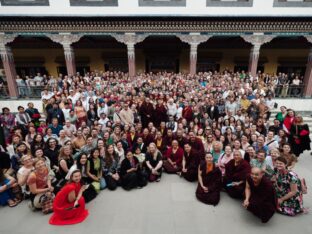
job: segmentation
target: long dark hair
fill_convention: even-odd
[[[0,168],[0,183],[3,183],[6,178],[4,174],[4,172],[2,168]]]
[[[86,165],[82,165],[80,161],[83,155],[85,155],[87,158],[88,160],[87,154],[83,153],[79,155],[76,162],[77,166],[78,169],[81,170],[83,170],[81,169],[85,166],[86,168]],[[87,162],[86,163],[87,165]]]

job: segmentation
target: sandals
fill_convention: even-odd
[[[18,204],[23,200],[16,198],[14,198],[13,201],[17,204]]]
[[[12,208],[13,207],[17,206],[18,202],[17,204],[14,200],[10,199],[8,201],[8,206]]]

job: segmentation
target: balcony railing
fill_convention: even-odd
[[[11,97],[9,95],[8,86],[4,85],[0,85],[0,97],[1,99],[5,99]]]
[[[275,97],[284,98],[291,98],[291,97],[295,98],[299,98],[303,97],[304,87],[304,85],[303,84],[299,85],[295,85],[289,84],[291,85],[277,85],[275,88]]]
[[[18,86],[18,89],[19,97],[37,98],[41,98],[41,94],[44,89],[47,86]]]

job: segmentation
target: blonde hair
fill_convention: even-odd
[[[221,151],[223,149],[223,145],[222,142],[218,141],[214,141],[212,144],[212,147],[215,151],[215,147],[217,146],[221,147],[220,148]]]

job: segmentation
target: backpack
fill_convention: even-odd
[[[301,178],[300,180],[299,176],[294,172],[292,171],[289,173],[298,178],[298,190],[302,192],[302,194],[306,194],[308,193],[308,189],[306,183],[305,178]]]

